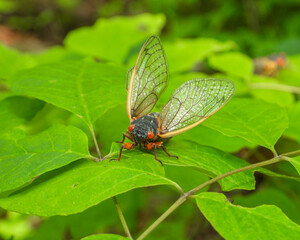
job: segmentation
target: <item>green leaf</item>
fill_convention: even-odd
[[[299,80],[300,76],[300,54],[298,54],[294,55],[288,56],[288,66],[285,68],[280,70],[277,76],[277,80],[278,79],[284,84],[296,86],[300,86]]]
[[[262,188],[260,188],[256,191],[246,195],[242,194],[237,195],[232,197],[235,204],[241,205],[245,207],[254,207],[258,206],[262,204],[275,205],[281,209],[286,215],[294,221],[299,224],[300,223],[299,206],[298,206],[295,198],[296,196],[286,194],[282,189],[278,189],[277,185],[273,187],[271,186],[265,186]]]
[[[213,68],[217,70],[243,78],[245,78],[251,76],[253,72],[253,64],[251,58],[239,52],[226,52],[228,53],[223,53],[216,55],[211,55],[208,59],[209,65]]]
[[[39,110],[44,106],[44,102],[34,99],[27,98],[25,97],[16,96],[14,97],[10,97],[5,99],[0,102],[0,135],[1,135],[8,131],[11,131],[13,128],[22,126],[23,124],[32,119]]]
[[[237,97],[241,97],[248,96],[250,91],[248,83],[243,79],[237,76],[230,74],[220,73],[216,73],[210,76],[211,77],[215,78],[228,79],[234,82],[236,90],[235,88],[235,91],[234,96]]]
[[[259,89],[252,88],[251,93],[255,98],[263,100],[267,102],[276,104],[282,107],[291,107],[294,102],[294,97],[292,93],[280,91],[279,90]],[[258,75],[254,75],[252,76],[251,77],[251,82],[255,84],[256,83],[266,83],[266,84],[270,83],[270,84],[274,83],[278,83],[279,82],[275,79],[263,76]],[[251,84],[250,83],[250,88],[251,88]]]
[[[4,46],[0,45],[0,57],[1,55],[0,62],[0,80],[3,79],[7,79],[14,73],[19,70],[31,67],[35,65],[35,61],[34,60],[30,55],[26,54],[22,54],[15,50]]]
[[[38,64],[52,63],[57,62],[72,60],[79,60],[84,58],[84,56],[60,46],[56,46],[49,48],[42,52],[34,55],[33,56],[35,60]]]
[[[110,234],[99,234],[95,235],[92,235],[81,239],[84,240],[125,240],[130,238],[126,238],[118,235]]]
[[[276,177],[280,178],[293,180],[297,182],[300,182],[300,178],[298,176],[294,176],[292,175],[297,175],[297,172],[294,174],[290,172],[286,172],[283,174],[277,173],[265,168],[262,167],[255,170],[256,171],[257,171],[268,176],[272,177]],[[281,162],[280,166],[279,164],[278,167],[280,168],[284,163],[285,162]],[[286,175],[287,174],[289,175]]]
[[[94,26],[81,28],[73,31],[68,34],[64,42],[67,48],[78,52],[84,54],[98,57],[98,58],[106,60],[111,60],[119,63],[123,62],[131,49],[151,35],[159,33],[164,25],[165,21],[164,15],[160,14],[155,15],[147,14],[142,14],[137,16],[127,17],[120,17],[120,16],[109,19],[99,19]]]
[[[25,121],[22,117],[18,116],[18,115],[11,106],[11,101],[7,101],[9,100],[7,99],[1,102],[0,103],[0,124],[1,126],[0,131],[0,135],[15,127],[22,125]]]
[[[200,172],[196,169],[186,167],[169,165],[165,164],[164,166],[167,178],[170,179],[175,182],[180,183],[181,188],[186,192],[208,180],[209,180],[209,177]],[[203,192],[207,189],[202,189]]]
[[[80,213],[67,216],[54,216],[43,220],[42,224],[36,229],[32,233],[27,239],[30,240],[39,240],[41,239],[46,240],[61,239],[66,229],[68,229],[73,239],[81,239],[86,236],[92,234],[96,232],[104,232],[107,227],[112,226],[116,226],[120,225],[118,215],[116,211],[112,200],[109,199],[105,201]],[[128,209],[126,209],[126,220],[128,223]],[[133,199],[127,199],[132,202]],[[128,192],[126,195],[128,196]]]
[[[285,135],[286,135],[294,139],[300,143],[300,120],[299,122],[300,116],[300,102],[298,101],[289,111],[289,126],[287,130],[286,128]]]
[[[236,152],[245,147],[249,148],[253,148],[257,145],[250,143],[242,138],[238,137],[230,137],[223,134],[222,133],[207,127],[200,125],[187,132],[182,134],[177,137],[179,139],[186,139],[191,140],[198,143],[198,144],[203,145],[210,146],[221,150],[227,152]]]
[[[122,68],[115,66],[101,63],[97,63],[82,61],[67,61],[65,62],[57,63],[37,66],[37,67],[20,72],[11,79],[12,89],[15,93],[27,95],[38,98],[70,111],[74,113],[85,121],[89,126],[106,111],[110,108],[125,101],[124,80],[127,72]]]
[[[123,140],[122,139],[122,133],[126,131],[130,123],[130,121],[127,116],[126,112],[126,108],[123,102],[123,104],[117,106],[113,108],[108,111],[96,121],[94,125],[95,125],[96,130],[98,129],[99,134],[98,142],[101,147],[101,151],[103,155],[109,153],[112,143]],[[120,147],[118,144],[118,148]]]
[[[60,169],[44,174],[40,177],[31,185],[5,198],[0,199],[0,205],[2,208],[22,213],[31,214],[42,216],[65,215],[73,214],[84,210],[118,194],[137,188],[142,187],[160,185],[171,185],[179,188],[177,184],[164,177],[164,169],[160,164],[154,160],[152,155],[148,154],[138,153],[141,158],[126,158],[125,151],[120,162],[114,161],[103,161],[99,163],[88,161],[78,161]]]
[[[87,139],[84,133],[72,126],[66,127],[61,125],[57,125],[44,132],[37,135],[18,139],[12,134],[8,136],[0,138],[0,145],[2,150],[0,153],[0,192],[2,192],[17,188],[29,182],[34,178],[46,172],[64,166],[71,162],[81,158],[86,158],[90,157],[87,145]]]
[[[167,151],[171,154],[179,157],[179,159],[168,157],[163,151],[159,151],[158,157],[164,164],[169,165],[187,167],[191,167],[211,177],[215,177],[226,172],[248,165],[248,163],[234,156],[211,147],[199,145],[191,141],[182,141],[173,139],[170,140],[170,144],[166,144]],[[255,188],[255,180],[252,172],[248,171],[247,172],[243,172],[230,176],[219,181],[223,191],[229,191],[235,189],[246,189],[250,190]],[[181,184],[179,181],[179,185]]]
[[[71,125],[76,127],[82,130],[82,129],[76,126],[77,125],[69,124],[68,118],[73,117],[77,119],[81,122],[84,127],[88,129],[88,133],[90,133],[88,127],[85,122],[84,122],[79,118],[75,115],[64,109],[60,108],[48,103],[46,103],[42,109],[37,113],[31,121],[26,124],[26,128],[27,132],[31,135],[39,133],[47,129],[53,125],[58,124],[67,125]]]
[[[179,39],[173,42],[164,42],[163,44],[166,54],[169,66],[170,72],[172,73],[177,72],[181,72],[192,69],[196,63],[201,61],[210,54],[216,52],[225,51],[234,48],[234,43],[230,41],[225,42],[221,42],[217,40],[213,39],[205,38],[199,38],[197,39]]]
[[[35,66],[39,64],[69,60],[73,59],[74,60],[83,58],[83,56],[76,53],[68,50],[62,47],[56,46],[48,49],[40,53],[36,54],[31,54],[18,52],[17,50],[13,49],[0,45],[0,57],[1,55],[0,64],[0,80],[3,79],[5,80],[12,76],[15,73],[21,70],[30,68]]]
[[[300,175],[300,156],[297,157],[291,158],[290,157],[289,161],[296,169],[299,175]]]
[[[196,198],[197,205],[202,213],[220,235],[227,240],[235,239],[258,239],[265,240],[270,239],[274,240],[291,239],[300,239],[300,227],[285,216],[278,207],[271,205],[264,205],[253,208],[247,208],[231,204],[223,194],[217,193],[207,192],[199,194]]]
[[[226,106],[203,123],[203,125],[216,130],[227,136],[233,137],[236,136],[241,137],[250,142],[267,148],[272,149],[277,141],[288,126],[288,119],[286,110],[276,105],[264,102],[260,100],[241,98],[232,98]]]

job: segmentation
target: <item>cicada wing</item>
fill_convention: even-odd
[[[168,68],[166,59],[164,51],[161,42],[157,36],[151,36],[145,43],[142,48],[138,56],[135,66],[128,71],[127,80],[127,114],[130,119],[132,119],[148,113],[152,110],[159,97],[167,85],[168,77]]]
[[[198,125],[217,111],[228,102],[231,97],[233,96],[235,89],[234,83],[232,81],[220,79],[194,79],[183,84],[175,90],[168,103],[164,106],[159,115],[160,137],[165,138],[171,137],[182,133]]]
[[[134,67],[132,67],[128,70],[127,74],[126,83],[126,89],[128,92],[128,89],[131,77]]]

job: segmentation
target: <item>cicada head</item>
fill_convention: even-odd
[[[156,138],[158,129],[158,119],[150,114],[141,117],[136,120],[132,121],[129,127],[128,126],[128,130],[136,143],[145,143],[153,141]]]

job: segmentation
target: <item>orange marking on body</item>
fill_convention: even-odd
[[[277,64],[282,67],[283,65],[284,67],[285,61],[282,57],[278,57],[276,60]]]
[[[147,150],[151,150],[154,146],[155,143],[151,142],[152,143],[148,143],[146,146]]]
[[[153,149],[154,145],[155,146],[158,148],[162,146],[163,144],[163,142],[150,142],[152,143],[148,143],[146,146],[147,150],[151,151],[149,150]]]
[[[129,150],[133,148],[133,144],[131,143],[124,143],[123,145],[123,149],[124,148]]]

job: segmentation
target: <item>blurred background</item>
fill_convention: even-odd
[[[0,0],[0,11],[1,15],[0,22],[0,41],[8,45],[17,47],[23,50],[31,50],[35,51],[54,44],[61,44],[69,31],[79,27],[92,25],[98,18],[122,15],[134,15],[147,12],[155,14],[162,13],[166,16],[166,23],[162,31],[163,37],[169,39],[181,37],[211,37],[221,40],[233,40],[238,44],[242,51],[253,57],[269,54],[271,52],[278,52],[283,51],[289,54],[295,54],[300,52],[300,4],[298,0],[288,0],[284,1],[276,0],[263,1],[247,0],[230,0],[226,1],[216,0],[167,0],[163,1],[155,0],[143,0],[139,1],[123,0],[41,0]]]
[[[76,46],[76,29],[88,26],[92,27],[96,21],[100,24],[108,19],[118,16],[132,16],[147,13],[159,16],[157,25],[161,26],[160,35],[163,41],[170,43],[165,46],[172,73],[177,71],[173,78],[191,79],[190,73],[181,75],[188,69],[175,60],[180,54],[172,56],[172,43],[184,38],[205,40],[209,39],[209,46],[213,46],[210,59],[206,59],[209,54],[195,56],[204,61],[188,68],[198,74],[219,74],[223,71],[221,62],[227,59],[214,58],[213,52],[232,50],[239,51],[237,58],[247,61],[266,56],[254,62],[256,74],[270,77],[271,78],[246,77],[245,81],[262,82],[268,81],[300,86],[300,0],[259,0],[223,0],[142,0],[138,1],[126,0],[0,0],[0,53],[4,52],[0,58],[0,77],[3,81],[0,90],[6,90],[5,79],[15,71],[9,65],[11,60],[14,64],[13,68],[21,69],[33,66],[39,63],[47,62],[46,58],[62,60],[63,53],[60,46],[66,45],[73,52],[63,56],[69,58],[81,58],[77,53],[94,55],[92,46],[89,50],[85,45],[90,39],[81,40]],[[122,228],[111,200],[108,200],[79,214],[64,217],[60,216],[45,218],[24,215],[0,209],[0,239],[79,239],[92,233],[99,232],[123,233]],[[300,223],[299,210],[300,203],[298,183],[287,179],[272,178],[257,174],[257,191],[234,191],[228,195],[233,196],[236,203],[250,208],[262,204],[274,204],[281,208],[287,216],[297,223]],[[145,189],[138,189],[120,196],[120,203],[130,227],[135,235],[156,219],[178,196],[164,186]],[[149,236],[149,239],[198,239],[207,240],[222,239],[191,202],[182,206],[165,222]],[[268,91],[268,93],[250,90],[242,85],[244,74],[234,71],[225,73],[232,76],[238,87],[237,95],[248,96],[275,103],[287,109],[293,118],[294,105],[299,99],[298,95],[288,92]],[[66,111],[48,105],[35,116],[30,118],[29,125],[35,126],[31,133],[39,132],[53,123],[69,117],[68,123],[80,126]],[[257,162],[271,157],[270,151],[244,143],[240,145],[220,146],[221,150],[233,152],[245,157],[250,162]],[[103,118],[101,124],[109,128],[112,121],[121,122],[119,128],[111,131],[106,138],[109,143],[102,143],[103,151],[108,153],[111,141],[119,140],[121,129],[126,129],[128,122],[126,115],[120,120],[117,109],[112,109],[106,116],[110,114],[110,118]],[[291,127],[277,146],[280,153],[299,148],[299,137]],[[289,166],[282,164],[279,169],[272,169],[294,175],[295,171]],[[131,55],[135,55],[145,39],[143,36]],[[134,62],[135,57],[123,59],[124,66]],[[218,185],[213,185],[209,191],[221,191]],[[220,147],[214,140],[207,140],[211,146]],[[202,128],[203,133],[211,134],[208,129]],[[44,112],[50,112],[50,117],[44,117]],[[178,41],[178,46],[187,42]],[[56,49],[50,53],[47,49]],[[46,51],[46,55],[37,56]],[[41,119],[45,122],[40,126]],[[258,150],[251,152],[251,148]]]

